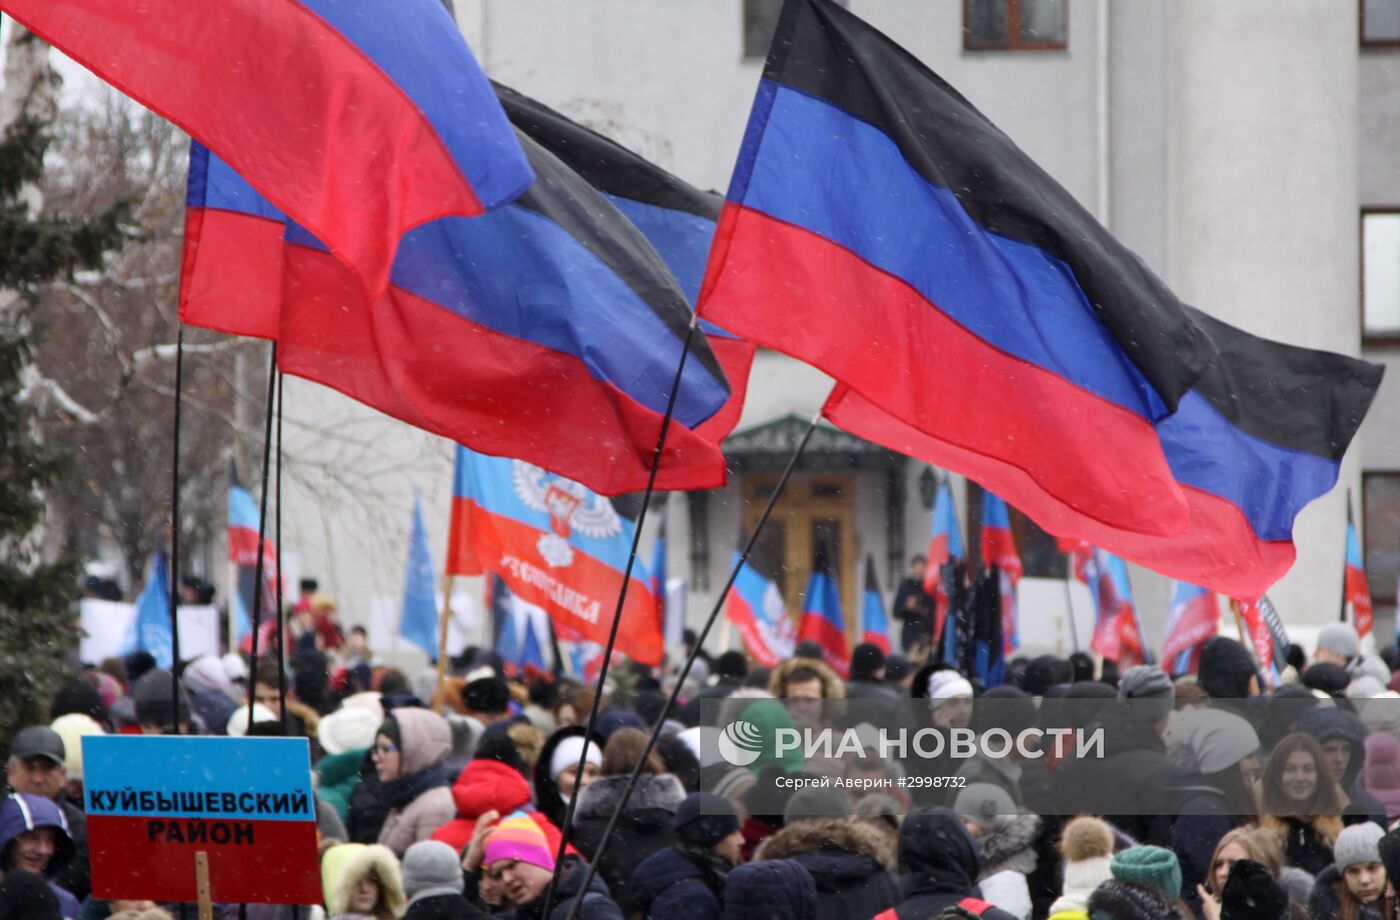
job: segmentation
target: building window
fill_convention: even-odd
[[[1067,47],[1068,0],[964,0],[964,47],[968,50],[1034,50],[1063,49]]]
[[[1367,210],[1362,214],[1362,303],[1363,341],[1381,344],[1400,344],[1400,210]]]
[[[1400,46],[1400,0],[1360,0],[1360,27],[1361,45],[1366,46]]]
[[[784,0],[743,0],[743,52],[745,58],[762,59],[766,58]],[[836,0],[839,6],[846,7],[849,0]]]
[[[1364,563],[1373,602],[1379,613],[1382,608],[1394,608],[1396,604],[1397,581],[1400,577],[1400,472],[1363,472],[1362,484],[1363,524],[1362,531]]]

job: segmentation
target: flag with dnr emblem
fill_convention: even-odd
[[[516,598],[543,608],[556,625],[562,639],[606,643],[635,528],[635,514],[626,512],[624,503],[604,497],[575,482],[523,461],[486,456],[458,447],[447,568],[451,574],[480,575],[495,571]],[[658,665],[662,659],[663,645],[651,580],[640,560],[633,566],[616,646],[626,656],[646,665]]]

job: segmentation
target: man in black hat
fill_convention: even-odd
[[[6,764],[6,780],[10,791],[47,798],[55,802],[63,811],[75,849],[74,857],[54,878],[55,882],[81,900],[87,897],[91,887],[85,814],[64,792],[68,775],[65,763],[66,750],[62,739],[57,732],[47,726],[36,725],[21,729],[12,742]]]
[[[657,851],[642,862],[633,873],[630,897],[632,911],[650,917],[684,917],[688,920],[719,920],[722,916],[722,897],[728,872],[739,862],[743,839],[736,811],[727,799],[709,793],[697,792],[691,794],[678,806],[672,821],[677,843]]]

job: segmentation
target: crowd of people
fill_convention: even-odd
[[[769,671],[735,651],[697,657],[672,710],[666,704],[677,671],[617,662],[603,699],[567,675],[507,669],[491,649],[469,649],[452,661],[448,677],[406,674],[378,662],[359,631],[342,637],[323,607],[309,630],[287,635],[287,672],[276,657],[210,656],[184,663],[175,679],[143,652],[90,667],[51,700],[51,722],[16,731],[6,754],[7,795],[0,801],[0,920],[149,920],[180,916],[190,905],[103,900],[92,893],[83,789],[82,737],[99,733],[291,735],[308,738],[314,766],[323,901],[316,906],[219,904],[221,917],[435,920],[495,916],[532,920],[656,918],[667,920],[850,918],[1036,920],[1396,920],[1400,903],[1390,879],[1400,877],[1400,741],[1400,662],[1393,650],[1369,656],[1347,624],[1325,627],[1310,657],[1296,648],[1281,687],[1263,687],[1248,649],[1226,636],[1206,641],[1193,674],[1173,675],[1147,664],[1119,670],[1084,654],[1013,659],[1002,686],[985,688],[956,670],[859,645],[844,679],[809,646]],[[909,766],[865,756],[833,765],[770,749],[742,768],[717,757],[700,714],[707,702],[757,725],[773,725],[804,706],[834,700],[907,701],[932,727],[983,730],[991,710],[1027,725],[1076,725],[1103,732],[1102,757],[1068,760],[1025,756],[955,763],[958,785],[878,790],[771,782],[774,776],[891,775]],[[600,710],[592,735],[585,726],[596,701]],[[649,751],[648,735],[660,723],[660,741]]]

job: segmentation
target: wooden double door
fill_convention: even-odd
[[[756,553],[773,565],[776,580],[790,612],[795,616],[801,611],[804,593],[821,545],[825,542],[837,575],[848,638],[856,634],[859,622],[855,522],[855,476],[850,474],[811,473],[794,475],[788,482],[756,545]],[[749,474],[743,482],[745,532],[751,532],[778,481],[777,474]]]

